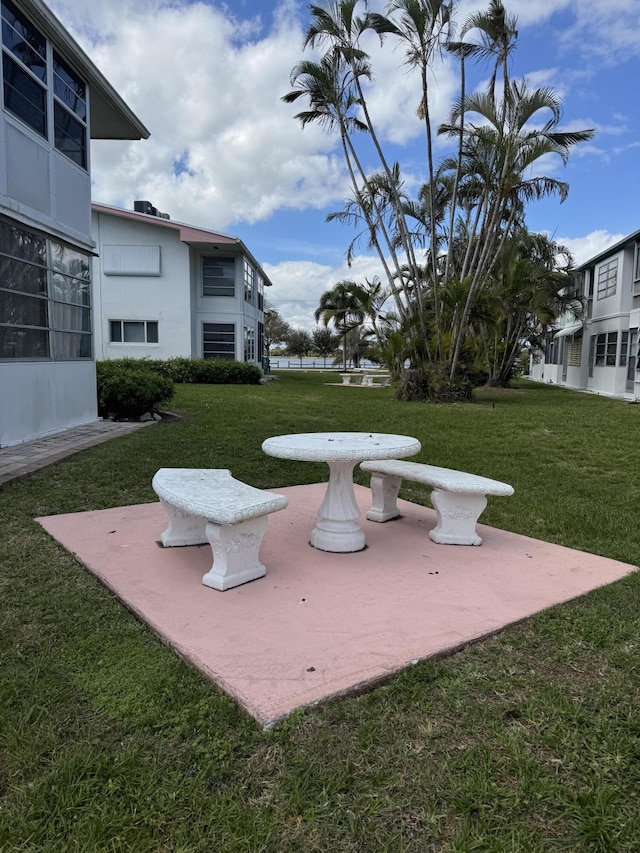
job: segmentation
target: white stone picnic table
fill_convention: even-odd
[[[404,435],[358,432],[320,432],[283,435],[266,439],[261,447],[268,456],[301,461],[324,461],[329,465],[330,475],[325,495],[318,512],[319,519],[311,534],[310,545],[321,550],[333,552],[352,552],[362,550],[365,546],[365,535],[357,520],[360,515],[353,488],[353,470],[356,464],[365,460],[398,459],[417,454],[422,449],[418,439]]]

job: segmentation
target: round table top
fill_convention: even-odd
[[[353,432],[319,432],[315,433],[304,433],[276,436],[265,440],[262,445],[263,452],[274,457],[303,461],[358,461],[400,458],[417,454],[421,449],[421,444],[417,439],[409,436],[379,433]]]

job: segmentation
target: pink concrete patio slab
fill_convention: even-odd
[[[300,708],[363,689],[422,659],[456,649],[548,607],[624,577],[637,567],[481,525],[477,526],[484,543],[479,547],[438,545],[428,540],[428,530],[435,525],[435,511],[401,500],[397,503],[404,517],[381,525],[364,519],[371,498],[367,488],[355,486],[367,543],[365,550],[350,554],[326,553],[310,547],[308,541],[325,488],[325,483],[272,490],[290,497],[289,508],[271,515],[260,555],[267,568],[266,577],[221,593],[201,585],[201,577],[212,565],[209,545],[164,549],[157,543],[167,521],[160,503],[38,518],[39,523],[178,653],[228,693],[265,728]]]

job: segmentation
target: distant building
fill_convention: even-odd
[[[640,400],[640,367],[638,349],[638,333],[640,326],[640,230],[627,237],[576,268],[580,290],[584,296],[587,306],[586,317],[583,322],[567,316],[560,327],[548,336],[544,353],[535,353],[531,360],[530,374],[533,379],[629,400]]]
[[[97,419],[90,260],[94,250],[91,234],[90,139],[147,139],[148,131],[41,0],[1,0],[2,45],[0,137],[0,446],[10,445]]]
[[[94,203],[92,207],[92,229],[98,255],[93,262],[93,279],[95,298],[95,351],[97,360],[125,357],[163,359],[178,356],[198,358],[223,358],[261,364],[263,351],[264,289],[270,282],[259,265],[240,239],[173,221],[147,201],[136,201],[132,211]]]

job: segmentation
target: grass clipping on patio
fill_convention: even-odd
[[[424,450],[414,460],[461,469],[512,483],[517,491],[508,501],[489,501],[482,522],[631,563],[638,562],[639,407],[603,398],[524,383],[513,390],[482,390],[471,404],[430,405],[399,403],[386,388],[367,395],[331,385],[335,373],[285,373],[267,386],[179,386],[173,406],[191,416],[94,447],[15,483],[0,493],[3,542],[0,573],[0,849],[4,851],[275,851],[592,851],[632,853],[640,837],[640,731],[638,711],[640,688],[640,578],[638,574],[548,611],[443,660],[424,662],[364,695],[294,716],[271,732],[263,733],[225,696],[163,646],[33,521],[33,517],[152,501],[151,478],[159,467],[223,467],[255,487],[270,488],[327,479],[327,465],[276,460],[261,453],[262,439],[280,433],[335,430],[395,432],[419,437]],[[401,496],[428,505],[428,488],[406,483]]]

